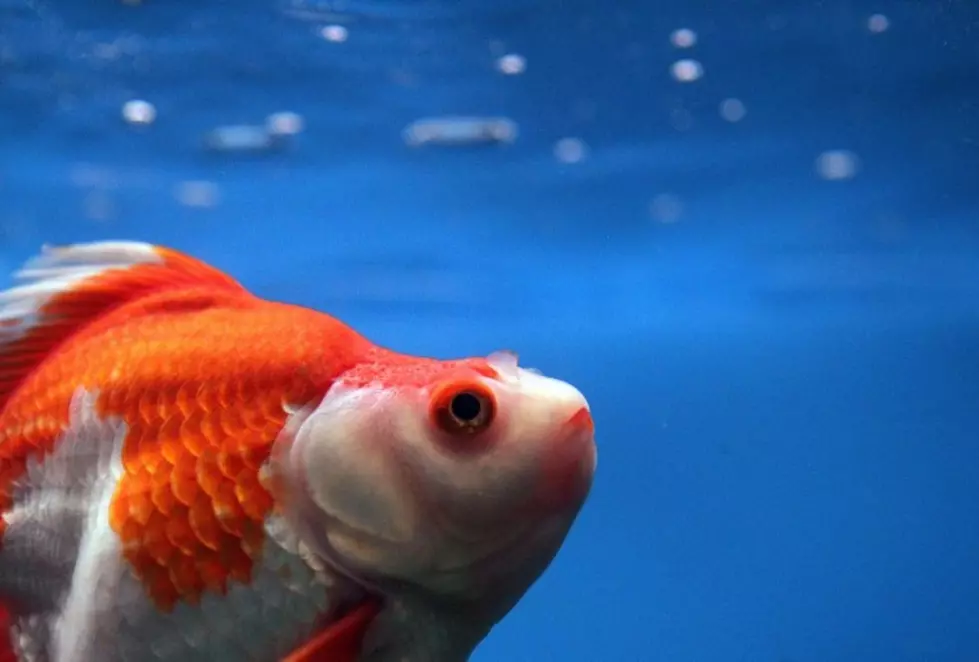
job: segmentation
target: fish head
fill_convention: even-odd
[[[341,572],[382,594],[409,590],[486,623],[488,628],[506,614],[548,566],[563,543],[590,490],[597,457],[591,413],[584,395],[572,385],[518,366],[515,354],[501,352],[484,359],[440,361],[383,354],[346,372],[277,445],[274,461],[281,489],[286,491],[285,508],[313,551]]]

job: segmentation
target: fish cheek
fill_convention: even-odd
[[[329,416],[314,416],[300,430],[297,438],[310,498],[326,517],[327,537],[333,538],[338,535],[351,536],[365,542],[401,542],[411,539],[417,515],[393,457],[381,439],[365,439],[367,435],[351,429],[339,430]]]

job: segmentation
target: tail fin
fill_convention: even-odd
[[[243,292],[242,286],[226,274],[198,260],[173,250],[139,242],[97,242],[59,247],[46,247],[17,273],[17,278],[27,282],[0,293],[0,412],[22,380],[63,342],[91,322],[123,304],[163,290],[202,285]]]

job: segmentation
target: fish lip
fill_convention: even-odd
[[[589,407],[584,405],[577,409],[575,413],[571,415],[565,423],[564,427],[568,428],[575,433],[582,434],[589,434],[594,435],[594,424]]]
[[[540,486],[534,502],[545,510],[563,512],[580,510],[591,491],[597,466],[597,450],[594,433],[594,422],[587,406],[581,406],[561,424],[554,443],[543,461]]]

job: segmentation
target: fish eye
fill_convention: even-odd
[[[495,413],[495,403],[491,393],[481,386],[469,385],[444,390],[438,394],[433,403],[433,416],[438,427],[449,434],[458,435],[474,434],[483,431],[492,423]]]
[[[483,403],[479,396],[473,393],[467,391],[458,394],[451,400],[449,409],[454,418],[463,423],[470,424],[478,420],[483,411]]]

